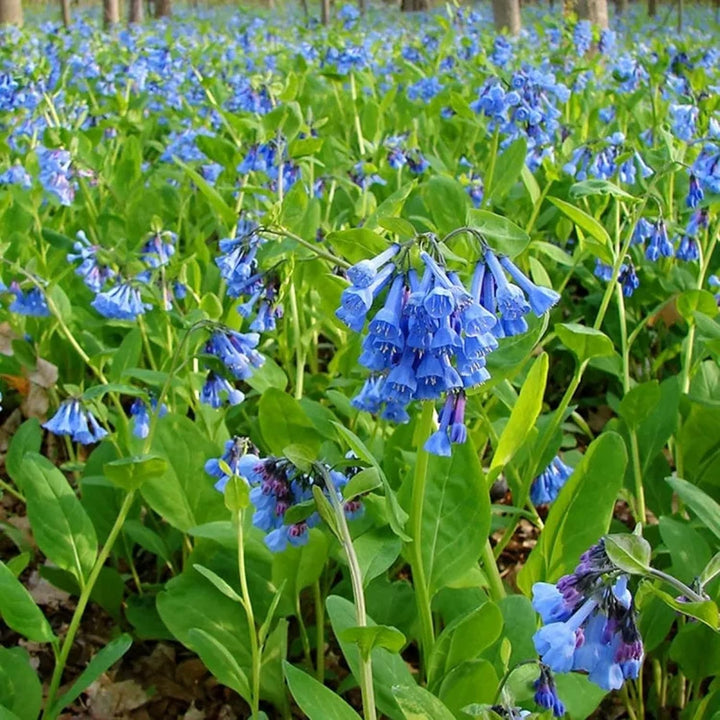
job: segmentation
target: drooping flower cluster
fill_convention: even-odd
[[[528,330],[525,315],[532,310],[538,316],[544,314],[560,297],[550,289],[536,286],[505,256],[498,257],[488,247],[474,269],[470,290],[466,289],[458,275],[447,268],[439,253],[434,250],[435,258],[425,251],[419,253],[424,267],[422,276],[409,265],[409,251],[395,244],[372,259],[359,262],[347,271],[351,286],[343,291],[337,317],[356,332],[363,332],[367,317],[371,317],[363,343],[359,362],[373,373],[353,401],[354,406],[395,422],[408,422],[407,406],[414,400],[436,400],[445,396],[445,405],[440,416],[440,429],[429,439],[426,449],[436,454],[450,455],[452,442],[464,443],[467,435],[464,423],[465,391],[488,380],[485,357],[498,345],[498,338],[520,334]],[[370,311],[382,291],[389,286],[384,305],[371,316]]]
[[[134,436],[143,439],[148,437],[150,430],[151,419],[150,412],[155,413],[161,418],[168,414],[168,407],[163,403],[158,411],[158,404],[156,398],[152,398],[150,402],[150,408],[148,408],[148,403],[143,399],[138,397],[133,402],[130,408],[130,414],[132,418],[132,431]]]
[[[220,240],[219,246],[222,254],[214,260],[220,271],[221,275],[227,284],[228,296],[245,300],[236,307],[242,317],[248,318],[255,312],[255,316],[249,325],[250,329],[259,333],[275,329],[277,319],[283,316],[283,309],[278,300],[278,279],[272,274],[264,273],[259,270],[256,255],[259,248],[265,241],[255,222],[243,218],[238,224],[235,237]]]
[[[588,673],[590,680],[605,690],[619,689],[627,679],[637,679],[643,657],[643,643],[636,624],[636,613],[632,596],[628,588],[628,576],[622,573],[610,560],[605,550],[604,540],[599,541],[581,556],[580,562],[573,573],[562,577],[556,584],[536,583],[533,587],[533,607],[541,616],[544,626],[534,634],[535,646],[543,661],[555,672],[583,671]]]
[[[405,145],[407,139],[405,135],[389,136],[385,141],[385,145],[388,150],[387,159],[388,163],[392,169],[398,170],[407,165],[411,173],[415,175],[420,175],[429,167],[429,163],[418,148],[409,148]]]
[[[303,472],[287,458],[270,457],[262,458],[255,454],[247,452],[248,440],[236,437],[226,442],[223,457],[208,460],[205,466],[206,472],[217,479],[214,488],[223,493],[230,477],[223,466],[245,479],[250,487],[250,499],[255,508],[252,524],[266,533],[264,540],[267,547],[273,552],[282,552],[289,545],[297,547],[308,543],[309,529],[320,524],[320,516],[311,507],[302,519],[286,523],[286,514],[290,508],[313,500],[312,487],[319,487],[327,497],[328,489],[319,469],[314,468],[309,472]],[[324,470],[332,482],[338,499],[343,505],[346,517],[352,519],[362,514],[364,505],[356,498],[345,503],[340,492],[347,483],[353,471],[344,474],[325,466]]]
[[[85,445],[92,444],[101,440],[108,434],[106,430],[100,426],[93,414],[83,406],[77,398],[70,398],[62,403],[54,416],[43,424],[44,428],[56,435],[70,436],[74,442],[78,442]]]
[[[251,376],[253,369],[261,366],[264,362],[264,358],[256,349],[259,339],[259,333],[241,333],[228,329],[218,329],[213,332],[205,347],[205,352],[218,358],[237,380],[246,380]]]
[[[22,290],[18,282],[13,281],[8,288],[0,286],[0,292],[6,292],[14,296],[14,300],[9,306],[9,311],[16,314],[32,317],[49,317],[50,313],[44,293],[40,288],[34,285],[26,291]]]
[[[91,244],[84,231],[80,230],[76,235],[76,241],[73,245],[74,252],[66,254],[68,262],[80,262],[75,270],[76,274],[81,277],[88,288],[95,293],[99,293],[107,281],[115,277],[115,271],[110,267],[99,262],[98,255],[99,246]]]
[[[554,503],[560,491],[572,474],[573,469],[564,463],[560,457],[556,456],[542,473],[533,480],[530,491],[530,499],[535,506]]]
[[[553,710],[553,715],[559,718],[564,716],[565,712],[565,706],[558,696],[556,684],[551,671],[549,667],[540,662],[540,674],[538,678],[534,683],[535,692],[534,697],[535,703],[541,707]]]
[[[638,169],[643,178],[649,178],[654,172],[636,149],[629,156],[621,162],[617,161],[626,155],[625,136],[620,132],[615,132],[602,143],[594,143],[592,147],[586,144],[574,149],[570,160],[563,167],[564,171],[571,175],[579,181],[583,181],[589,178],[608,180],[617,174],[621,182],[631,185],[636,182]]]
[[[631,297],[636,289],[640,286],[640,281],[637,275],[634,264],[629,260],[621,265],[617,280],[621,284],[624,297]],[[605,282],[610,282],[612,278],[613,272],[612,266],[602,262],[600,259],[596,259],[596,265],[594,271],[594,275]]]

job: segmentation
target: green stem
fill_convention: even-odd
[[[259,718],[261,657],[251,598],[247,582],[244,548],[244,530],[243,526],[244,510],[238,510],[236,519],[237,523],[238,557],[239,574],[243,604],[248,620],[251,660],[251,690],[250,704],[252,713],[251,718]]]
[[[309,668],[312,668],[312,661],[310,643],[306,625],[302,615],[302,611],[299,594],[296,597],[296,605],[295,610],[298,623],[300,638],[303,649],[303,654],[306,662]]]
[[[492,139],[489,167],[485,179],[485,196],[487,203],[489,206],[492,193],[492,187],[497,156],[499,140],[499,128],[496,128]]]
[[[339,532],[339,539],[345,552],[349,569],[356,613],[356,620],[359,627],[367,627],[367,620],[362,578],[362,574],[352,540],[344,510],[339,500],[337,491],[327,471],[323,467],[321,473],[325,483],[330,501],[333,508]],[[363,705],[363,717],[367,720],[377,720],[372,671],[372,660],[370,654],[365,655],[360,651],[360,675],[358,679],[360,683]]]
[[[675,577],[664,572],[656,568],[650,567],[648,570],[648,574],[661,580],[671,585],[690,601],[695,602],[703,602],[708,599],[700,595]]]
[[[293,329],[295,337],[296,372],[295,373],[295,398],[299,400],[303,397],[304,383],[305,351],[303,345],[303,339],[301,335],[300,317],[295,286],[294,277],[290,280],[289,296]]]
[[[9,484],[4,481],[0,479],[0,489],[1,489],[7,492],[23,503],[26,503],[26,498],[18,491]]]
[[[301,237],[283,228],[277,229],[265,229],[264,232],[271,234],[288,237],[302,246],[311,251],[318,257],[329,261],[336,265],[345,268],[351,267],[350,263],[332,254],[321,249],[320,247],[305,240]]]
[[[49,720],[53,720],[63,708],[59,707],[53,707],[64,669],[84,612],[100,573],[120,532],[134,500],[135,491],[131,490],[125,497],[109,535],[94,564],[86,583],[82,589],[79,599],[66,634],[53,672],[42,718]]]
[[[325,631],[324,626],[325,622],[324,615],[324,604],[319,579],[313,585],[313,591],[315,611],[316,631],[316,678],[321,684],[324,683],[325,657]]]
[[[353,105],[354,123],[358,142],[360,157],[362,158],[365,153],[365,148],[360,119],[357,107],[357,93],[354,73],[350,73],[350,83],[351,97]]]
[[[424,667],[434,644],[434,631],[429,590],[425,574],[422,547],[422,530],[423,508],[429,461],[429,455],[423,446],[433,431],[433,420],[434,406],[432,402],[424,402],[417,432],[418,444],[412,492],[410,515],[410,524],[412,539],[410,563],[421,631],[420,641]]]
[[[489,585],[491,600],[498,601],[505,597],[506,595],[501,576],[500,576],[495,557],[489,540],[487,538],[482,550],[481,561],[485,570]]]
[[[631,453],[635,490],[635,504],[634,513],[636,522],[644,524],[646,519],[646,507],[638,440],[636,428],[628,424],[628,430],[630,439]],[[620,326],[621,344],[621,354],[623,366],[623,389],[625,395],[630,391],[630,356],[628,343],[627,322],[623,291],[621,286],[618,282],[616,286],[618,311]]]
[[[681,392],[684,396],[690,391],[691,369],[693,359],[693,350],[695,339],[696,326],[693,320],[690,325],[685,343],[681,373]],[[701,251],[700,266],[696,286],[698,290],[702,289],[720,233],[720,228],[715,228],[705,252]],[[675,460],[676,470],[678,477],[684,477],[684,460],[681,450],[680,443],[675,442]],[[679,435],[682,417],[678,421],[679,425],[675,437]],[[706,231],[706,243],[708,236]]]

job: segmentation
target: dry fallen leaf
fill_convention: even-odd
[[[124,714],[143,706],[149,699],[148,695],[138,682],[132,679],[118,682],[113,682],[107,675],[103,675],[98,680],[91,684],[85,692],[91,717],[100,720],[112,720],[116,718],[122,718]]]

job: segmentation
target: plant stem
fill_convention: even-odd
[[[666,582],[681,592],[684,597],[693,602],[704,602],[708,599],[701,596],[681,581],[674,577],[654,567],[650,567],[648,570],[648,574]]]
[[[247,582],[244,549],[244,530],[243,526],[244,510],[237,510],[237,519],[238,562],[243,604],[247,617],[248,622],[251,658],[251,691],[250,704],[252,713],[251,718],[259,718],[260,684],[261,658],[251,598]]]
[[[635,504],[634,513],[636,522],[645,523],[646,519],[646,507],[638,440],[636,427],[628,424],[628,430],[631,448],[631,453],[635,490]],[[617,282],[616,287],[621,339],[621,352],[623,367],[623,390],[625,395],[630,391],[630,357],[628,344],[627,321],[622,285]]]
[[[265,229],[264,232],[275,235],[284,236],[294,241],[314,253],[317,257],[328,260],[334,264],[344,268],[352,267],[350,263],[330,253],[325,251],[313,244],[307,241],[301,237],[283,228],[276,229]]]
[[[358,143],[360,156],[361,158],[365,153],[365,148],[361,124],[357,106],[357,93],[354,73],[350,72],[350,83],[351,97],[353,105],[354,121]]]
[[[423,447],[433,430],[433,418],[434,404],[427,401],[422,404],[422,411],[416,437],[418,438],[417,455],[413,482],[410,515],[410,524],[412,539],[410,564],[421,630],[421,653],[424,667],[434,644],[434,631],[429,591],[425,574],[422,549],[422,533],[423,507],[429,461],[429,454]]]
[[[299,400],[303,397],[305,354],[301,332],[300,319],[294,277],[290,281],[289,296],[293,330],[295,337],[296,370],[295,375],[295,388],[294,397]]]
[[[313,592],[315,612],[316,630],[316,679],[322,684],[324,681],[325,659],[324,652],[325,652],[324,607],[323,599],[319,579],[313,585]]]
[[[112,528],[104,545],[99,553],[88,578],[82,590],[54,668],[46,701],[45,710],[42,716],[43,720],[53,720],[62,708],[53,707],[64,669],[84,612],[95,584],[115,542],[121,530],[135,497],[135,491],[131,490],[125,497]]]
[[[362,574],[352,540],[344,510],[338,498],[338,493],[327,471],[323,467],[322,474],[334,512],[339,531],[339,538],[347,558],[351,579],[357,623],[359,627],[367,627],[367,620],[362,578]],[[377,716],[374,697],[374,690],[372,670],[372,660],[369,653],[366,657],[359,651],[360,675],[358,679],[360,683],[363,705],[363,717],[367,720],[377,720]]]
[[[485,197],[487,201],[486,205],[489,205],[491,200],[492,190],[499,140],[499,128],[496,127],[492,140],[489,167],[485,177]]]
[[[505,597],[506,593],[499,572],[494,554],[488,537],[482,549],[481,561],[485,570],[489,585],[490,594],[492,601],[497,601]]]

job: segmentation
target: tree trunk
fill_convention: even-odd
[[[128,13],[128,20],[129,24],[141,24],[144,19],[144,0],[129,0]]]
[[[657,0],[648,0],[648,16],[651,17],[655,17],[657,12]]]
[[[171,0],[155,0],[155,18],[170,17],[172,14],[172,7]]]
[[[120,18],[119,15],[119,0],[103,0],[103,24],[106,29],[119,23]]]
[[[549,0],[549,8],[552,12],[554,10],[555,6],[555,0]]]
[[[21,0],[0,0],[0,25],[11,24],[19,26],[23,26],[23,16]]]
[[[678,9],[677,32],[682,34],[683,27],[683,23],[684,5],[683,0],[677,0],[678,5]]]
[[[578,0],[577,7],[577,11],[579,19],[591,21],[590,23],[604,29],[608,27],[608,13],[607,0]]]
[[[71,25],[71,17],[70,0],[60,0],[61,12],[63,24],[66,29]]]
[[[622,15],[627,12],[628,6],[628,0],[615,0],[616,14],[618,15]]]
[[[429,4],[428,0],[401,0],[401,11],[406,12],[414,12],[425,11],[429,9]]]
[[[330,19],[330,0],[321,0],[321,21],[324,26],[328,26]]]
[[[496,30],[499,32],[507,31],[510,35],[518,35],[521,28],[521,21],[519,0],[493,0],[492,4],[493,8],[493,14]]]

